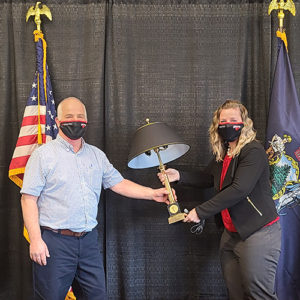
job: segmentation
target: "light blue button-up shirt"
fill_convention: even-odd
[[[81,149],[76,154],[73,150],[73,147],[58,134],[56,139],[36,149],[32,154],[26,166],[21,192],[39,197],[37,203],[39,211],[39,222],[41,226],[46,226],[56,229],[69,229],[76,232],[86,231],[90,231],[98,224],[96,220],[99,200],[102,186],[106,189],[111,187],[123,180],[122,176],[111,164],[104,153],[96,147],[83,142]]]

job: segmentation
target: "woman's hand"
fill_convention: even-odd
[[[183,221],[183,222],[187,222],[189,223],[191,222],[198,223],[200,222],[200,218],[199,218],[195,209],[195,208],[191,210],[187,215]]]
[[[164,184],[165,178],[165,174],[168,176],[169,182],[179,181],[178,180],[180,179],[180,175],[178,170],[170,168],[166,170],[165,169],[165,173],[166,174],[160,173],[157,174],[157,175],[162,183],[163,184]]]

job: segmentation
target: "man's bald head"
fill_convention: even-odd
[[[74,97],[70,97],[66,98],[60,102],[57,108],[57,117],[59,121],[65,120],[68,119],[83,119],[87,121],[87,115],[85,106],[78,98]]]

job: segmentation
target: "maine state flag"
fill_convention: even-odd
[[[277,210],[280,216],[280,221],[282,229],[282,238],[281,255],[279,261],[276,277],[275,289],[279,300],[293,300],[300,299],[300,194],[300,179],[299,175],[300,147],[300,106],[298,98],[291,66],[287,50],[287,42],[285,33],[277,31],[278,43],[278,56],[275,70],[271,95],[267,134],[267,152],[269,160],[273,198],[276,204]]]

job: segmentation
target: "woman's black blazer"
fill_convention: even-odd
[[[195,173],[185,172],[180,172],[180,179],[179,183],[199,187],[209,187],[214,186],[217,195],[195,208],[200,219],[206,219],[221,212],[223,209],[228,208],[232,221],[240,236],[244,240],[256,231],[276,218],[277,214],[274,201],[272,199],[269,176],[269,166],[266,153],[260,142],[252,141],[244,146],[239,155],[232,159],[223,182],[221,191],[219,188],[220,184],[220,177],[222,169],[222,162],[217,162],[213,159],[204,171]]]

